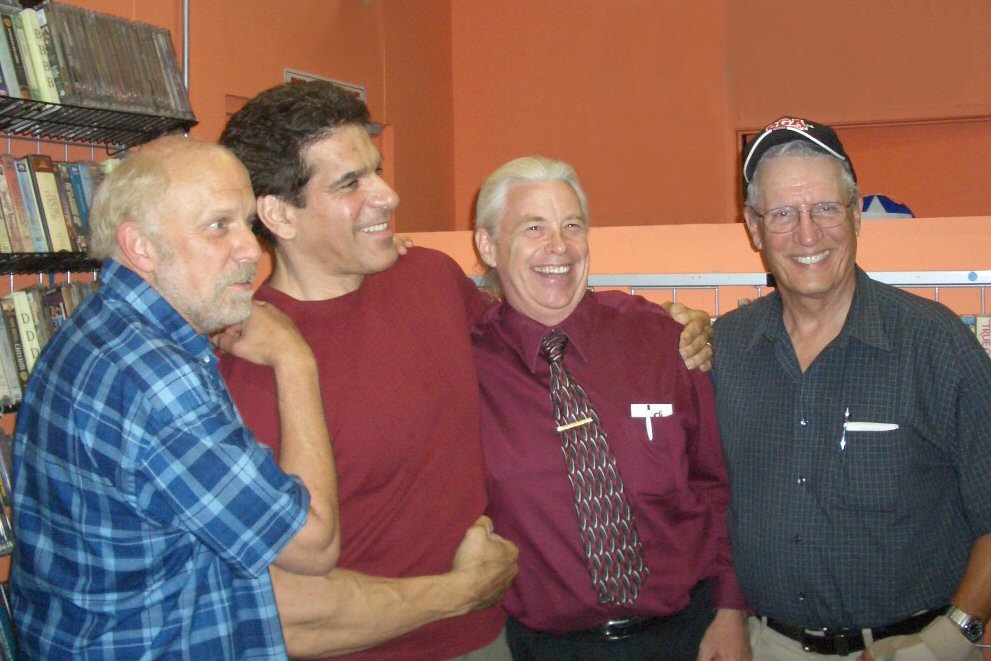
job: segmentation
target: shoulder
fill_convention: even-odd
[[[681,327],[661,305],[648,300],[642,296],[614,290],[605,291],[594,291],[590,293],[589,297],[599,315],[611,318],[624,318],[632,320],[645,319],[651,319],[665,326]]]
[[[878,309],[885,331],[893,333],[900,337],[907,335],[920,336],[927,339],[943,338],[951,341],[969,340],[972,333],[960,319],[958,315],[941,303],[921,297],[893,286],[871,280],[869,286],[869,302]]]
[[[400,256],[393,267],[382,274],[392,273],[397,276],[411,273],[419,273],[441,277],[455,277],[462,278],[466,277],[464,271],[455,260],[445,253],[434,249],[413,246],[406,255]]]
[[[675,321],[663,307],[640,296],[618,291],[596,291],[588,296],[594,332],[597,336],[634,340],[638,342],[659,343],[672,343],[676,346],[683,326]]]
[[[759,298],[752,302],[719,316],[713,325],[713,344],[717,346],[721,344],[742,344],[748,342],[753,333],[762,325],[766,325],[777,304],[777,295],[773,293]]]

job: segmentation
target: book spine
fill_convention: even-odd
[[[9,393],[10,401],[10,405],[16,404],[21,401],[22,395],[21,386],[18,374],[18,369],[7,329],[6,322],[4,315],[0,312],[0,364],[2,364],[2,372],[6,387],[6,391]]]
[[[28,40],[34,38],[33,32],[25,27],[23,13],[13,14],[12,19],[17,43],[25,71],[30,93],[30,98],[39,101],[46,101],[45,96],[42,91],[38,72],[35,68],[35,63],[31,55],[31,47]]]
[[[13,67],[13,63],[7,42],[5,38],[0,38],[0,95],[5,96],[9,96],[17,98],[19,95],[19,85]]]
[[[21,242],[15,247],[17,252],[30,253],[35,251],[34,244],[21,192],[16,169],[16,164],[14,158],[8,154],[2,154],[0,160],[3,165],[4,174],[7,181],[7,187],[11,200]]]
[[[12,437],[4,431],[0,430],[0,480],[8,497],[4,499],[2,505],[8,508],[11,504],[9,496],[12,492],[13,485],[12,482],[13,469],[12,454]],[[6,603],[1,610],[6,611]]]
[[[53,252],[65,251],[72,252],[75,248],[72,241],[69,226],[70,221],[62,205],[60,189],[56,178],[52,159],[48,156],[43,154],[37,154],[26,157],[31,171],[34,188],[38,200],[43,224]]]
[[[74,249],[80,252],[86,252],[88,248],[88,238],[86,228],[82,223],[76,197],[73,190],[71,176],[68,168],[69,164],[65,162],[54,162],[55,177],[59,190],[63,209],[66,213],[69,221],[70,237],[73,243]]]
[[[39,24],[37,12],[32,8],[28,8],[21,11],[25,31],[29,33],[27,42],[32,63],[37,76],[39,89],[45,102],[58,103],[59,98],[53,75],[45,41]]]
[[[39,205],[35,194],[29,167],[25,159],[15,159],[14,163],[26,217],[28,222],[35,252],[51,252],[51,246],[47,239],[43,222],[40,214]]]
[[[0,201],[0,253],[9,254],[13,252],[11,241],[6,218],[6,212],[4,209],[4,205]]]
[[[25,294],[31,312],[31,316],[41,348],[43,348],[51,338],[52,332],[52,324],[47,315],[47,309],[45,308],[43,299],[44,293],[40,285],[35,285],[21,291]]]
[[[60,103],[67,104],[84,105],[85,99],[80,81],[82,73],[82,66],[74,35],[69,25],[64,6],[51,0],[47,0],[44,9],[45,20],[51,35],[51,52],[55,52],[55,61],[61,74],[62,86],[60,90]]]
[[[18,82],[19,98],[27,99],[31,98],[29,84],[26,71],[17,38],[13,20],[13,15],[8,13],[0,13],[0,24],[2,24],[4,38],[9,50],[16,78]]]
[[[64,322],[68,318],[69,314],[64,298],[64,291],[61,286],[55,285],[44,290],[43,297],[44,315],[49,324],[50,333],[54,334],[57,330]]]
[[[187,93],[179,71],[175,52],[172,42],[170,32],[163,28],[154,30],[153,34],[168,90],[174,117],[189,118],[193,116]]]
[[[38,324],[33,314],[27,293],[23,291],[15,291],[8,295],[12,298],[16,315],[16,321],[28,373],[30,373],[41,351],[42,344],[38,334]]]
[[[54,35],[48,19],[48,14],[44,8],[37,8],[35,12],[38,28],[38,35],[41,48],[47,63],[47,70],[52,84],[51,91],[55,98],[55,102],[63,103],[67,101],[67,95],[63,71],[65,66],[61,63],[54,39]]]
[[[19,221],[16,215],[8,186],[8,182],[5,171],[5,165],[0,160],[0,209],[3,215],[5,229],[8,241],[7,249],[3,252],[21,252],[21,242]]]
[[[8,338],[14,356],[18,379],[22,389],[26,386],[29,375],[27,360],[21,340],[17,322],[17,315],[12,297],[8,295],[0,299],[0,309],[4,317]]]
[[[72,190],[75,197],[84,234],[88,237],[89,201],[87,197],[81,171],[80,163],[67,163]]]
[[[17,71],[14,67],[14,58],[10,53],[10,45],[7,41],[7,37],[0,33],[0,69],[3,73],[3,77],[4,85],[7,90],[7,95],[16,98],[20,98],[21,94],[21,81],[17,80]]]
[[[975,334],[978,340],[987,353],[991,356],[991,316],[980,315],[976,317],[975,328]]]

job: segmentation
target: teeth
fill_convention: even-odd
[[[372,233],[377,232],[384,231],[388,229],[388,222],[382,224],[366,227],[361,229],[360,231],[366,233]]]
[[[563,265],[559,266],[552,266],[534,267],[534,271],[541,274],[554,275],[563,275],[569,273],[571,269],[571,265]]]
[[[821,261],[827,257],[830,251],[824,251],[824,252],[814,255],[802,257],[796,255],[795,260],[802,264],[809,265],[817,263]]]

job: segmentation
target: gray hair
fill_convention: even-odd
[[[495,240],[498,236],[499,223],[506,211],[506,199],[510,188],[517,183],[528,182],[560,181],[569,185],[577,196],[582,214],[587,220],[589,216],[587,198],[574,168],[566,162],[541,156],[530,156],[515,159],[501,166],[491,173],[482,185],[477,198],[475,213],[475,231],[485,231]],[[483,278],[482,287],[494,292],[499,292],[501,288],[499,284],[498,273],[494,268],[488,266]]]
[[[824,158],[839,162],[842,168],[843,185],[846,190],[848,199],[853,200],[858,194],[858,188],[848,161],[838,159],[832,154],[812,143],[802,140],[794,140],[772,147],[762,156],[755,169],[754,174],[747,188],[746,195],[746,205],[752,207],[760,200],[759,173],[766,162],[779,158],[787,156],[809,158]]]
[[[95,193],[89,217],[89,257],[100,260],[120,255],[117,240],[117,230],[126,221],[134,221],[151,237],[159,237],[158,219],[170,185],[170,172],[175,162],[186,160],[208,151],[224,152],[235,158],[229,150],[219,145],[180,135],[170,135],[150,142],[129,155],[107,174]]]

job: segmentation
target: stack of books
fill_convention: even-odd
[[[9,0],[2,0],[0,7],[0,96],[40,102],[192,120],[193,114],[178,66],[170,34],[167,29],[49,0],[34,8],[16,9]]]
[[[42,349],[61,325],[75,310],[81,301],[99,285],[95,282],[74,281],[55,283],[50,286],[35,286],[12,292],[0,299],[0,404],[4,409],[13,407],[20,403],[24,387]]]
[[[64,252],[83,253],[87,251],[88,219],[95,189],[103,177],[101,167],[93,161],[57,162],[44,154],[34,154],[19,158],[6,154],[0,156],[0,254],[21,253],[53,253]]]

